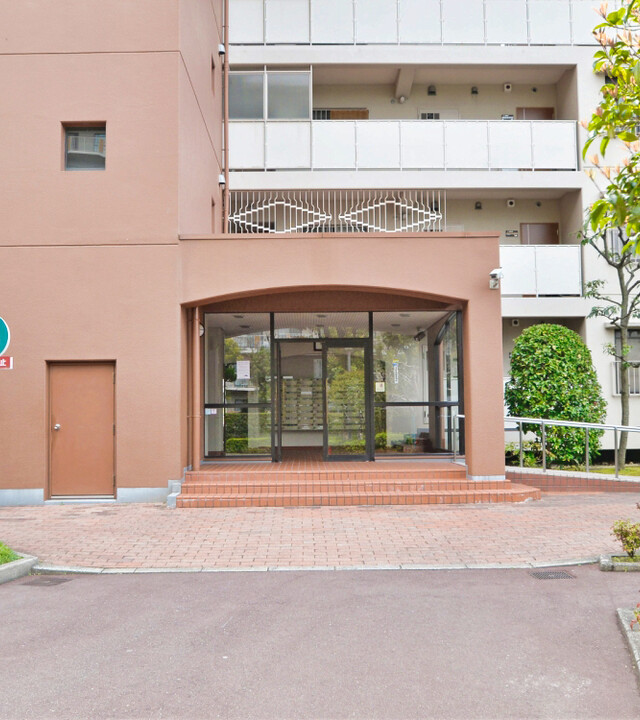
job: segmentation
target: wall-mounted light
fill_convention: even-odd
[[[407,98],[403,95],[401,95],[400,97],[399,95],[398,101],[400,104],[404,104],[405,103]]]
[[[478,87],[476,86],[472,86],[471,89],[471,94],[474,95],[478,95]]]
[[[481,201],[476,201],[475,204],[475,210],[482,210],[482,205]]]
[[[494,268],[490,273],[489,289],[500,289],[500,281],[503,277],[503,273],[502,268]]]
[[[436,86],[434,85],[429,85],[427,90],[427,94],[430,96],[436,96],[437,92],[436,91]]]
[[[219,56],[223,57],[224,56],[226,52],[224,44],[219,44],[218,47],[218,52]]]
[[[222,172],[219,176],[218,181],[220,186],[223,187],[226,185],[226,181],[225,176]]]

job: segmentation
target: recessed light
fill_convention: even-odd
[[[400,327],[400,323],[393,323],[392,322],[391,327]]]
[[[319,318],[325,318],[328,316],[325,314],[317,314],[316,317]]]
[[[240,314],[233,315],[234,318],[239,319],[243,319],[244,317],[245,316],[241,314]]]
[[[249,325],[240,325],[240,328],[243,329],[249,329],[252,327]]]
[[[400,313],[400,317],[410,317],[410,313]]]

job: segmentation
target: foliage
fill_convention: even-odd
[[[523,454],[523,466],[529,468],[537,467],[541,463],[542,455],[541,443],[524,439],[522,444]],[[509,466],[519,465],[520,452],[519,445],[514,442],[505,444],[505,464]]]
[[[631,620],[630,625],[631,629],[633,629],[634,625],[638,625],[640,629],[640,603],[637,603],[636,607],[631,611],[634,613],[634,618],[635,619]]]
[[[595,180],[599,175],[606,183],[601,196],[591,207],[589,213],[589,225],[592,231],[622,227],[635,244],[640,228],[640,185],[638,178],[640,157],[638,141],[638,108],[640,104],[640,73],[638,37],[640,26],[640,0],[623,0],[622,7],[607,14],[608,4],[604,2],[599,10],[603,20],[593,30],[600,47],[594,56],[594,72],[605,73],[607,81],[602,87],[600,102],[588,123],[583,123],[590,133],[583,149],[584,158],[593,144],[598,143],[600,153],[604,156],[611,141],[618,140],[626,150],[626,157],[620,166],[612,167],[601,164],[598,155],[589,158],[595,167],[589,174]]]
[[[597,154],[589,157],[592,166],[587,171],[599,191],[599,196],[589,209],[581,235],[582,242],[591,246],[615,273],[617,287],[608,288],[604,280],[598,279],[586,283],[586,296],[593,298],[599,303],[591,309],[590,317],[604,317],[620,331],[621,341],[618,349],[609,344],[605,350],[619,362],[621,425],[629,425],[629,395],[628,328],[631,320],[640,317],[640,283],[638,256],[640,240],[640,147],[638,141],[638,127],[640,100],[640,66],[639,62],[640,0],[623,0],[620,8],[609,13],[607,3],[603,3],[600,9],[602,20],[593,31],[600,46],[594,56],[594,71],[606,74],[600,101],[590,120],[583,124],[590,133],[582,151],[585,158],[593,144],[598,145],[602,160]],[[612,166],[607,164],[606,152],[612,142],[616,144],[616,153],[624,152],[622,163]],[[626,459],[627,433],[623,432],[620,437],[619,454],[623,466]]]
[[[8,547],[4,543],[0,542],[0,565],[8,563],[19,559],[19,556]]]
[[[505,389],[505,400],[511,415],[525,417],[598,423],[603,421],[606,407],[593,365],[590,352],[580,337],[574,332],[563,326],[551,324],[541,324],[525,329],[515,342],[511,358],[511,378]],[[585,432],[581,429],[546,426],[546,449],[550,460],[559,463],[577,463],[584,459],[585,447]],[[590,455],[596,457],[602,432],[589,431]],[[534,432],[537,436],[537,442],[541,442],[539,425],[524,425],[525,432]]]
[[[633,523],[627,519],[620,519],[613,524],[611,533],[621,544],[623,549],[629,557],[634,557],[637,549],[640,548],[640,523]]]

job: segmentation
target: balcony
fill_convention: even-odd
[[[376,44],[443,45],[594,45],[591,31],[599,20],[595,12],[596,0],[364,0],[230,0],[231,43],[240,45],[265,44],[342,45]]]
[[[582,292],[581,252],[583,248],[579,245],[513,245],[500,247],[500,260],[504,276],[501,282],[501,291],[503,296],[580,296]]]
[[[296,121],[240,120],[230,122],[230,166],[232,170],[535,170],[578,170],[576,123],[572,121],[402,120],[336,120]]]

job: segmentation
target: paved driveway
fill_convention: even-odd
[[[245,569],[312,567],[386,567],[508,565],[547,563],[588,559],[618,549],[609,529],[615,520],[624,516],[640,520],[640,512],[634,507],[640,495],[607,493],[597,495],[569,494],[545,494],[540,502],[449,506],[275,508],[170,510],[159,504],[103,505],[79,505],[0,508],[0,539],[17,550],[37,555],[42,562],[54,565],[133,570],[154,568]]]
[[[603,573],[593,566],[572,568],[575,579],[539,580],[525,570],[236,573],[66,576],[73,579],[58,585],[32,584],[51,581],[51,576],[23,579],[0,586],[0,643],[3,671],[0,717],[27,720],[34,718],[227,718],[236,719],[341,718],[392,719],[417,718],[494,719],[510,718],[627,720],[640,717],[640,696],[628,652],[615,620],[615,607],[633,605],[638,597],[638,575]]]

